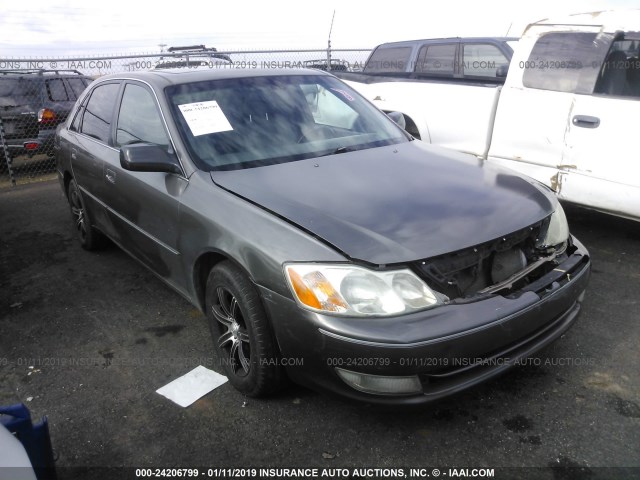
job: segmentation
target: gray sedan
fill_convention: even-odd
[[[309,70],[267,71],[201,70],[197,71],[158,71],[106,76],[93,83],[81,97],[66,123],[58,128],[56,143],[59,180],[70,204],[77,237],[86,250],[98,249],[109,238],[208,315],[217,360],[233,386],[248,396],[264,396],[280,389],[287,379],[353,399],[380,404],[419,404],[444,397],[499,374],[561,336],[576,319],[589,277],[590,261],[587,250],[570,234],[563,210],[551,191],[537,182],[466,156],[417,141],[356,92],[328,73]]]

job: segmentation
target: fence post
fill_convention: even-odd
[[[16,181],[13,173],[12,166],[12,161],[7,148],[5,138],[5,134],[3,122],[2,117],[0,117],[0,140],[1,152],[5,160],[8,172],[12,186],[16,186]]]

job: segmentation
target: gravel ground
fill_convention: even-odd
[[[262,467],[348,469],[348,475],[384,478],[384,472],[353,470],[361,468],[403,469],[407,475],[410,468],[439,468],[444,478],[461,472],[449,468],[498,468],[495,478],[640,478],[640,316],[638,312],[640,285],[640,224],[576,208],[566,208],[572,231],[590,249],[594,271],[579,320],[565,336],[539,354],[529,365],[518,367],[502,377],[440,403],[419,410],[390,412],[348,403],[294,385],[268,401],[245,398],[226,383],[187,408],[180,408],[154,391],[201,364],[216,370],[205,316],[115,246],[96,254],[83,251],[74,239],[67,204],[56,181],[0,190],[0,406],[25,401],[35,417],[48,415],[59,478],[123,477],[97,467],[257,468]]]

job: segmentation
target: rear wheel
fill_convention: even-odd
[[[282,388],[285,378],[284,373],[279,361],[279,353],[258,293],[254,285],[241,270],[227,260],[212,268],[207,281],[206,300],[207,315],[217,357],[230,383],[243,394],[253,397],[265,396]]]
[[[68,191],[68,200],[69,202],[76,235],[82,247],[87,250],[96,250],[105,246],[106,242],[106,237],[91,225],[91,220],[82,198],[81,193],[74,179],[69,182]]]

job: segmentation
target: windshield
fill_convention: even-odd
[[[199,168],[206,170],[223,170],[245,168],[298,160],[409,141],[408,135],[377,109],[343,83],[333,77],[322,75],[296,75],[292,76],[265,76],[249,78],[239,78],[175,85],[167,88],[166,92],[181,135]]]

